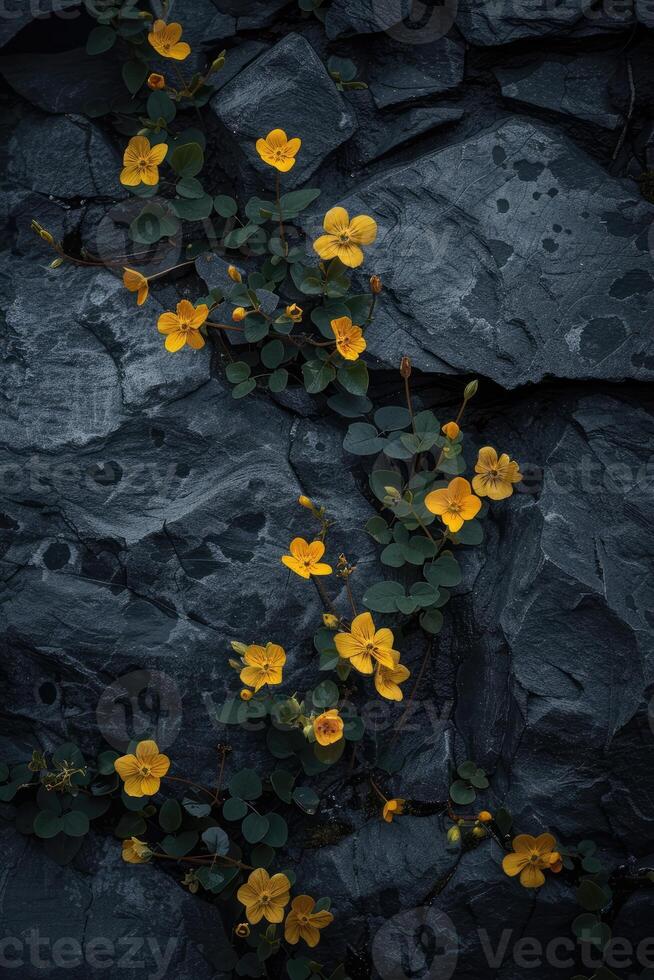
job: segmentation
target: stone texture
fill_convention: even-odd
[[[0,58],[0,72],[15,91],[40,109],[50,113],[84,113],[85,109],[92,101],[106,98],[108,93],[120,92],[123,85],[119,69],[113,57],[89,56],[83,47],[72,51],[58,52],[28,56],[21,54]]]
[[[290,34],[251,64],[220,92],[212,104],[217,116],[236,141],[243,156],[251,166],[256,166],[264,183],[274,183],[273,169],[262,163],[255,149],[256,140],[274,128],[283,128],[289,136],[299,136],[304,144],[293,169],[284,177],[284,186],[295,187],[305,182],[328,156],[352,135],[354,128],[353,115],[309,43],[299,35]]]
[[[399,114],[367,112],[359,103],[357,107],[359,126],[352,140],[352,147],[361,162],[367,163],[439,127],[454,123],[461,119],[464,113],[463,108],[456,106],[446,106],[420,107],[403,111]]]
[[[0,47],[4,46],[37,18],[45,20],[55,33],[65,28],[66,25],[80,16],[81,0],[41,0],[37,3],[31,3],[24,0],[4,0],[0,22]]]
[[[442,38],[430,44],[402,47],[389,40],[375,50],[375,54],[368,71],[369,88],[379,109],[455,89],[462,82],[464,67],[464,52],[463,45],[449,38]]]
[[[631,3],[621,4],[595,9],[590,3],[571,0],[545,8],[535,0],[526,0],[519,6],[512,0],[501,0],[491,5],[482,0],[463,0],[457,5],[456,26],[470,43],[481,46],[496,46],[529,39],[546,39],[562,36],[582,37],[621,32],[633,26],[635,22],[634,10]]]

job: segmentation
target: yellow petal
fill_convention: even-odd
[[[375,241],[377,234],[377,224],[374,219],[366,215],[359,215],[352,220],[349,227],[350,238],[354,243],[367,245]]]
[[[498,459],[496,450],[493,447],[487,446],[479,449],[478,459],[475,468],[476,472],[481,473],[497,467]]]
[[[186,332],[179,330],[179,331],[170,333],[166,336],[165,343],[165,348],[170,352],[175,352],[181,349],[185,345],[187,337]]]
[[[340,656],[347,659],[359,654],[363,651],[363,646],[362,642],[350,634],[344,633],[339,633],[334,638],[334,643]]]
[[[350,243],[347,243],[338,245],[337,255],[341,262],[349,268],[355,268],[362,264],[364,259],[363,251],[356,244]]]
[[[517,875],[521,872],[528,862],[528,858],[524,855],[515,853],[513,854],[509,854],[504,856],[502,863],[503,870],[507,875],[512,877]]]
[[[168,151],[168,144],[164,143],[160,143],[152,147],[148,157],[150,164],[158,165],[162,163]]]
[[[140,184],[141,180],[140,172],[138,167],[128,166],[121,171],[120,178],[120,182],[125,186],[136,186]]]
[[[266,142],[274,149],[281,149],[285,147],[287,143],[287,136],[284,130],[278,128],[269,132],[266,138]]]
[[[472,520],[479,511],[481,507],[481,501],[477,496],[469,495],[461,504],[461,509],[460,513],[464,520]]]
[[[203,348],[205,345],[205,339],[199,330],[190,330],[187,335],[187,342],[190,347],[197,350]]]
[[[171,312],[167,312],[160,315],[157,326],[160,333],[170,333],[174,331],[178,331],[180,327],[180,321],[178,316]]]
[[[284,152],[289,155],[294,156],[298,153],[301,147],[301,139],[296,137],[289,140],[285,148]]]
[[[542,886],[545,882],[545,877],[543,871],[531,864],[527,864],[523,869],[520,875],[520,883],[527,888],[537,888]]]
[[[119,776],[124,780],[131,776],[138,774],[139,770],[139,764],[136,756],[132,754],[128,754],[117,759],[114,764],[115,771],[118,772]]]
[[[349,226],[349,216],[347,211],[343,207],[337,206],[328,211],[325,216],[323,222],[324,230],[331,235],[340,235],[347,231]]]
[[[313,248],[321,258],[327,261],[334,258],[338,253],[339,245],[337,239],[332,235],[325,235],[319,237],[313,244]]]
[[[289,555],[284,555],[280,558],[284,565],[303,578],[308,579],[310,578],[310,574],[307,568],[295,558]]]
[[[430,512],[437,515],[443,515],[448,508],[449,504],[449,491],[445,488],[431,491],[425,498],[425,505]]]
[[[198,328],[203,325],[207,318],[210,310],[206,304],[200,304],[195,309],[191,316],[190,322],[190,326],[194,328]]]

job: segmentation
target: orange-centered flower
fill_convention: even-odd
[[[177,305],[177,313],[165,312],[159,317],[158,324],[159,332],[166,335],[165,346],[168,351],[173,352],[180,350],[187,343],[192,349],[200,349],[206,344],[200,330],[207,318],[209,310],[207,304],[201,304],[196,307],[187,300],[182,300]]]
[[[516,836],[513,841],[514,853],[506,855],[503,859],[502,866],[505,873],[509,876],[520,875],[520,883],[527,888],[537,888],[542,886],[546,880],[542,869],[548,869],[556,873],[561,870],[562,865],[560,853],[555,850],[556,844],[555,838],[551,834],[545,833],[535,837],[525,834]]]
[[[334,917],[328,910],[313,912],[316,903],[314,899],[306,895],[300,895],[293,899],[290,910],[286,918],[284,936],[287,942],[294,945],[301,939],[310,947],[315,947],[320,939],[319,930],[330,925]]]
[[[186,59],[192,51],[188,43],[179,41],[182,35],[182,28],[181,24],[174,22],[167,25],[163,20],[158,19],[154,23],[152,30],[148,35],[148,40],[150,44],[161,56],[181,61]]]
[[[365,350],[367,345],[362,333],[362,329],[358,326],[353,324],[351,318],[345,316],[331,320],[331,328],[336,339],[336,347],[338,352],[344,359],[352,361],[357,360],[360,354]]]
[[[410,672],[406,667],[399,662],[400,654],[393,650],[395,665],[391,668],[378,663],[376,668],[374,681],[377,692],[384,698],[391,700],[399,701],[403,699],[403,693],[398,685],[409,679]]]
[[[133,837],[122,842],[122,858],[125,862],[138,864],[143,863],[147,863],[150,859],[152,852],[147,844],[134,837]]]
[[[240,673],[240,678],[242,682],[254,688],[255,693],[266,684],[275,685],[282,683],[282,670],[286,660],[286,654],[282,647],[272,643],[267,643],[265,648],[258,645],[252,645],[248,646],[243,658],[247,665]]]
[[[326,234],[318,238],[313,245],[314,249],[322,259],[327,260],[338,257],[343,264],[349,267],[354,268],[362,264],[364,255],[360,246],[371,244],[375,241],[377,234],[377,224],[374,219],[366,215],[359,215],[350,221],[348,213],[344,208],[338,206],[329,210],[325,216],[323,224]]]
[[[430,512],[439,516],[451,532],[455,533],[459,531],[465,522],[474,518],[481,508],[481,500],[472,494],[470,483],[465,478],[457,477],[450,482],[448,487],[432,491],[425,497],[425,505]]]
[[[382,813],[383,818],[386,822],[391,823],[394,817],[400,815],[404,812],[405,800],[401,798],[394,798],[385,802]]]
[[[374,662],[394,670],[399,659],[399,653],[392,648],[394,636],[389,628],[376,629],[370,612],[364,612],[353,619],[349,633],[338,633],[334,638],[335,645],[340,656],[351,661],[352,667],[364,674],[372,674]]]
[[[285,309],[285,316],[292,320],[292,321],[296,323],[301,322],[303,315],[303,309],[298,306],[298,305],[294,303],[289,305]]]
[[[162,74],[156,73],[152,73],[148,76],[147,83],[148,87],[153,90],[161,90],[165,88],[166,83],[165,78]]]
[[[484,447],[479,450],[478,460],[475,466],[476,475],[472,482],[474,490],[480,497],[487,496],[494,500],[505,499],[513,494],[513,484],[522,481],[522,475],[517,462],[510,460],[508,454],[504,453],[498,458],[496,450],[492,447]]]
[[[134,754],[127,754],[117,759],[114,764],[115,769],[124,783],[124,788],[126,795],[134,797],[151,796],[159,791],[161,777],[165,776],[170,766],[170,759],[159,751],[157,744],[152,740],[145,740],[138,743]]]
[[[342,720],[339,715],[338,709],[333,708],[323,713],[314,719],[313,724],[313,729],[316,740],[320,745],[326,746],[338,742],[342,738],[344,725]]]
[[[283,921],[284,915],[284,910],[290,899],[290,882],[286,875],[278,873],[270,877],[265,869],[259,867],[249,875],[248,881],[239,888],[237,894],[238,901],[245,906],[246,916],[250,924],[258,924],[263,918],[272,923],[279,923]]]
[[[157,185],[159,178],[158,166],[162,163],[168,150],[168,145],[164,142],[151,147],[149,140],[143,136],[136,136],[131,138],[127,147],[124,152],[123,163],[123,168],[120,175],[120,182],[126,186],[137,186],[141,183],[151,186]]]
[[[124,267],[123,282],[124,286],[131,292],[137,292],[137,305],[141,306],[146,301],[149,291],[149,283],[147,278],[137,271]]]
[[[292,540],[289,547],[290,555],[282,555],[281,560],[284,565],[305,579],[309,579],[311,575],[327,575],[332,573],[332,567],[328,564],[320,562],[325,550],[324,542],[318,541],[308,542],[304,539],[299,537]]]
[[[284,130],[280,129],[273,129],[265,138],[259,138],[256,143],[256,149],[263,161],[279,171],[288,173],[295,164],[295,158],[301,146],[301,139],[296,137],[289,140]]]

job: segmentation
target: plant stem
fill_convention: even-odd
[[[210,796],[213,801],[214,794],[213,791],[199,784],[197,784],[189,780],[182,777],[168,776],[164,776],[163,779],[170,780],[180,782],[188,785]]]
[[[338,614],[333,603],[329,597],[324,586],[317,576],[311,576],[319,596],[325,608],[338,617]]]
[[[229,331],[243,333],[243,329],[241,328],[230,325],[212,322],[207,320],[205,323],[206,326],[225,331]]]
[[[279,227],[280,239],[286,256],[288,253],[284,230],[282,213],[280,179],[279,172],[276,172],[275,182],[276,192],[276,201],[278,209],[279,221]]]
[[[421,684],[427,665],[429,659],[432,653],[433,639],[430,638],[428,644],[419,672],[412,690],[407,700],[405,709],[399,721],[395,732],[389,744],[389,748],[393,747],[400,733],[411,710],[411,706],[414,699]]]

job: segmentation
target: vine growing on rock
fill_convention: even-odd
[[[162,863],[174,867],[185,887],[218,902],[231,926],[239,976],[347,977],[347,963],[322,963],[313,952],[325,929],[338,928],[338,912],[327,895],[309,895],[292,861],[292,835],[319,811],[324,774],[341,764],[343,777],[367,782],[371,810],[387,824],[421,812],[426,802],[402,796],[401,714],[389,744],[369,737],[360,707],[371,697],[409,704],[420,690],[448,600],[463,578],[457,550],[481,545],[486,510],[511,496],[522,475],[517,462],[489,445],[479,450],[472,469],[463,454],[465,410],[478,391],[477,380],[465,385],[456,417],[442,420],[415,405],[408,357],[398,365],[402,402],[375,408],[369,396],[366,336],[384,287],[374,272],[363,286],[359,271],[379,231],[373,215],[351,215],[339,204],[322,213],[322,233],[314,239],[304,233],[303,218],[320,198],[320,188],[284,189],[284,178],[302,156],[301,138],[280,128],[262,134],[255,144],[264,177],[273,174],[274,193],[240,202],[202,181],[207,149],[199,111],[214,94],[210,79],[225,63],[224,52],[191,78],[183,70],[191,51],[182,26],[112,5],[101,15],[87,45],[90,54],[120,44],[125,52],[123,78],[128,92],[113,120],[126,141],[120,181],[139,205],[130,224],[131,254],[105,259],[84,248],[72,251],[34,220],[34,229],[56,253],[52,265],[112,266],[121,270],[125,288],[144,307],[161,279],[185,267],[205,281],[208,293],[183,299],[152,322],[170,356],[192,357],[214,336],[234,399],[301,386],[348,422],[343,450],[373,463],[367,477],[379,511],[366,525],[389,575],[360,591],[355,556],[331,552],[330,532],[336,520],[320,502],[301,495],[297,533],[279,562],[316,592],[316,628],[312,639],[315,673],[311,689],[299,696],[279,637],[260,636],[254,623],[242,641],[232,643],[233,696],[216,710],[216,720],[226,726],[261,725],[270,761],[263,769],[231,767],[229,745],[218,746],[218,775],[211,786],[171,772],[171,761],[145,733],[120,755],[107,749],[90,761],[71,743],[16,765],[0,767],[0,801],[15,801],[17,829],[42,839],[50,856],[63,863],[73,858],[93,821],[114,831],[127,864]],[[504,809],[465,812],[490,785],[486,773],[471,760],[462,760],[451,774],[450,798],[437,804],[448,846],[472,848],[493,841],[504,850],[503,871],[531,890],[544,886],[547,873],[581,874],[577,895],[585,911],[573,925],[576,933],[602,949],[609,939],[600,913],[610,901],[608,878],[588,841],[567,852],[551,834],[512,834],[512,816]],[[416,628],[424,634],[426,651],[415,676],[401,659],[405,636]],[[142,253],[161,244],[176,260],[150,273]],[[353,85],[350,69],[333,64],[337,85]],[[302,9],[320,13],[319,1],[300,2]]]

